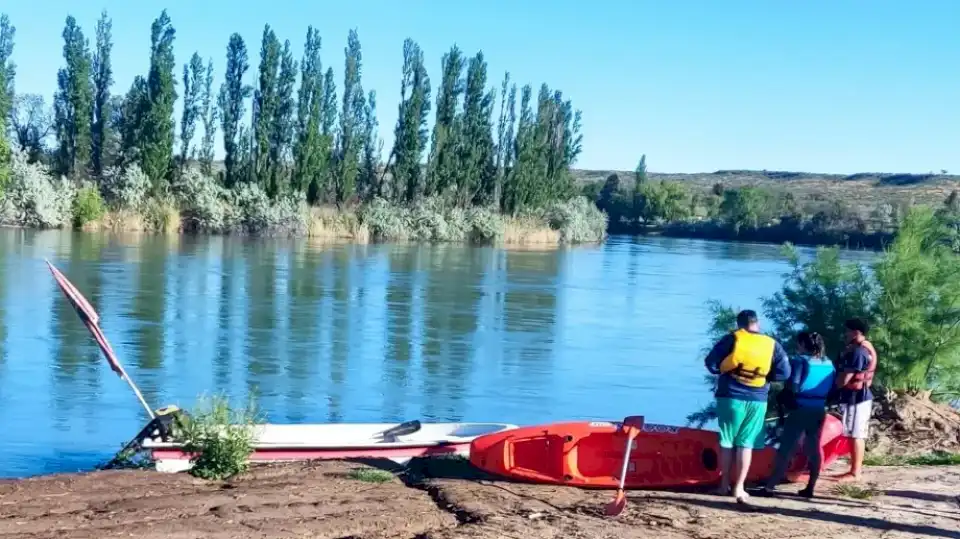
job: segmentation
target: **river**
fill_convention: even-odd
[[[145,415],[129,388],[111,370],[44,265],[47,257],[84,293],[102,317],[101,325],[126,369],[154,409],[171,403],[190,408],[201,394],[224,392],[240,402],[252,391],[270,422],[493,421],[526,424],[573,419],[614,419],[641,413],[652,421],[678,424],[709,401],[702,363],[711,299],[761,311],[760,299],[777,291],[788,268],[778,246],[657,238],[612,237],[605,245],[553,250],[509,250],[460,246],[324,245],[303,240],[160,236],[126,236],[0,229],[0,433],[0,477],[87,470],[110,457],[145,424]],[[867,261],[873,254],[848,251],[847,259]]]

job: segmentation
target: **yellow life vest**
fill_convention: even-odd
[[[737,329],[733,334],[735,340],[733,351],[720,363],[720,372],[729,374],[742,384],[752,387],[762,387],[766,382],[766,378],[772,367],[772,356],[775,345],[775,340],[768,336],[749,332],[745,329]]]

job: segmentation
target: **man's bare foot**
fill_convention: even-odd
[[[843,483],[852,482],[859,482],[861,479],[861,475],[852,473],[853,472],[848,472],[834,477],[834,480],[838,482],[845,482]]]
[[[739,503],[745,503],[750,499],[750,495],[743,489],[738,489],[734,491],[734,496]]]
[[[731,491],[730,487],[721,485],[713,490],[711,494],[718,496],[726,496],[730,495]]]

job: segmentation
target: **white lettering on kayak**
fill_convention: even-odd
[[[675,426],[646,423],[640,428],[642,432],[654,433],[658,433],[677,434],[681,428]]]

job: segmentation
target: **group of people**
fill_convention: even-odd
[[[809,498],[813,497],[822,462],[820,435],[829,405],[838,404],[842,415],[843,435],[850,440],[852,449],[851,470],[838,479],[860,479],[873,401],[871,386],[877,363],[876,350],[867,339],[868,324],[859,318],[845,321],[845,345],[835,364],[828,356],[823,337],[815,332],[803,331],[796,335],[796,353],[791,358],[779,342],[760,332],[757,313],[746,309],[737,315],[737,329],[726,335],[715,344],[705,360],[706,370],[719,376],[715,396],[720,438],[720,464],[722,476],[719,494],[733,496],[743,504],[749,497],[744,485],[748,475],[753,450],[764,448],[766,440],[766,420],[770,382],[784,382],[784,387],[777,400],[789,411],[785,416],[773,473],[755,494],[771,495],[784,476],[795,446],[802,435],[804,449],[809,465],[809,484],[797,494]]]

